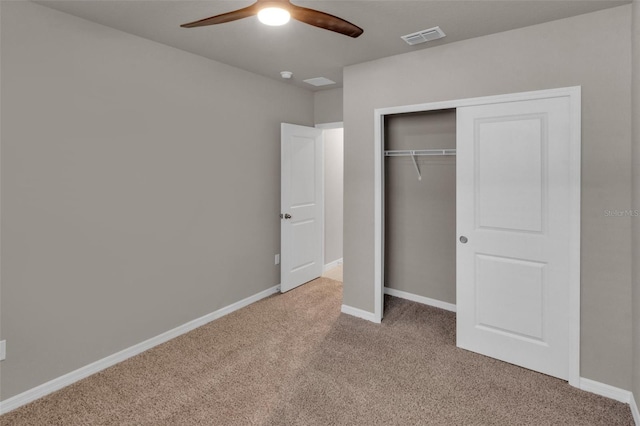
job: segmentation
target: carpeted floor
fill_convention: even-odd
[[[384,324],[378,325],[339,313],[343,290],[340,282],[322,278],[282,295],[276,295],[222,318],[37,401],[0,417],[1,425],[324,425],[634,425],[627,405],[572,388],[566,382],[466,351],[455,348],[455,314],[396,298],[387,299]]]

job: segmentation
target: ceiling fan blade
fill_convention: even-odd
[[[347,21],[335,16],[319,11],[290,4],[288,7],[292,18],[301,22],[324,29],[332,31],[352,37],[356,38],[363,33],[363,29]]]
[[[253,5],[237,10],[196,21],[190,23],[182,24],[181,27],[186,28],[191,28],[211,25],[224,23],[233,21],[256,15],[259,11],[258,5],[254,3]]]

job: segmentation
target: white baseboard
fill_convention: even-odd
[[[632,397],[632,393],[629,391],[599,382],[581,377],[579,383],[579,388],[582,390],[606,397],[612,399],[625,403],[630,404]]]
[[[450,303],[437,300],[422,296],[417,295],[399,290],[391,288],[385,286],[384,289],[385,294],[392,296],[401,298],[413,301],[419,303],[435,307],[449,311],[456,312],[456,305]]]
[[[635,398],[633,394],[631,394],[630,406],[631,410],[635,423],[636,426],[640,426],[640,411]]]
[[[339,258],[341,259],[338,259],[329,263],[325,264],[323,268],[323,273],[336,267],[342,264],[343,264],[343,258]]]
[[[352,316],[376,323],[380,323],[381,322],[376,320],[374,313],[366,311],[343,304],[341,307],[341,312]]]
[[[0,402],[0,415],[8,412],[58,390],[107,368],[190,331],[258,301],[280,291],[280,284],[272,287],[182,325],[97,361],[12,397]]]

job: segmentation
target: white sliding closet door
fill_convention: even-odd
[[[569,97],[552,97],[532,100],[461,107],[457,109],[457,308],[457,346],[563,379],[568,379],[570,360],[570,241],[572,192],[570,171],[571,157],[571,107]]]

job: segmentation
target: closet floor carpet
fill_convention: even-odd
[[[455,314],[396,298],[389,298],[383,324],[378,325],[340,313],[342,287],[340,282],[321,278],[287,293],[267,298],[0,417],[1,425],[387,425],[634,425],[628,405],[579,390],[560,380],[456,348],[455,343]]]

